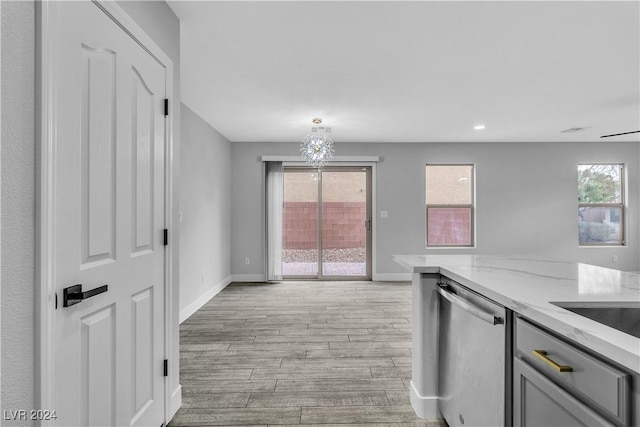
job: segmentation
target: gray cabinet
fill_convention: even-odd
[[[593,355],[518,316],[515,329],[513,376],[513,410],[515,426],[630,426],[630,375],[602,359]]]
[[[594,411],[558,386],[521,359],[515,359],[514,364],[514,426],[519,427],[565,426],[569,427],[578,426],[613,426]]]

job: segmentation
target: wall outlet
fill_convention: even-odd
[[[389,211],[384,210],[380,211],[380,218],[388,218],[388,212]]]
[[[617,263],[618,261],[618,255],[613,255],[612,257],[612,261],[613,263]]]
[[[201,281],[203,285],[205,280],[204,273],[204,271],[201,275]]]
[[[245,265],[250,265],[250,258],[245,258]]]

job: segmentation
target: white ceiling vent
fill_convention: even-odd
[[[561,133],[573,133],[582,131],[586,129],[586,127],[574,127],[561,131]]]

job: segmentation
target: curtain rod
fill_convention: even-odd
[[[330,163],[337,162],[380,162],[380,156],[336,156],[331,159]],[[269,155],[265,155],[260,158],[264,162],[274,161],[291,162],[305,162],[300,156],[285,156]]]

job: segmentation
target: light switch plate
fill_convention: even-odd
[[[380,217],[383,218],[388,218],[388,211],[383,210],[381,211],[380,212]]]

